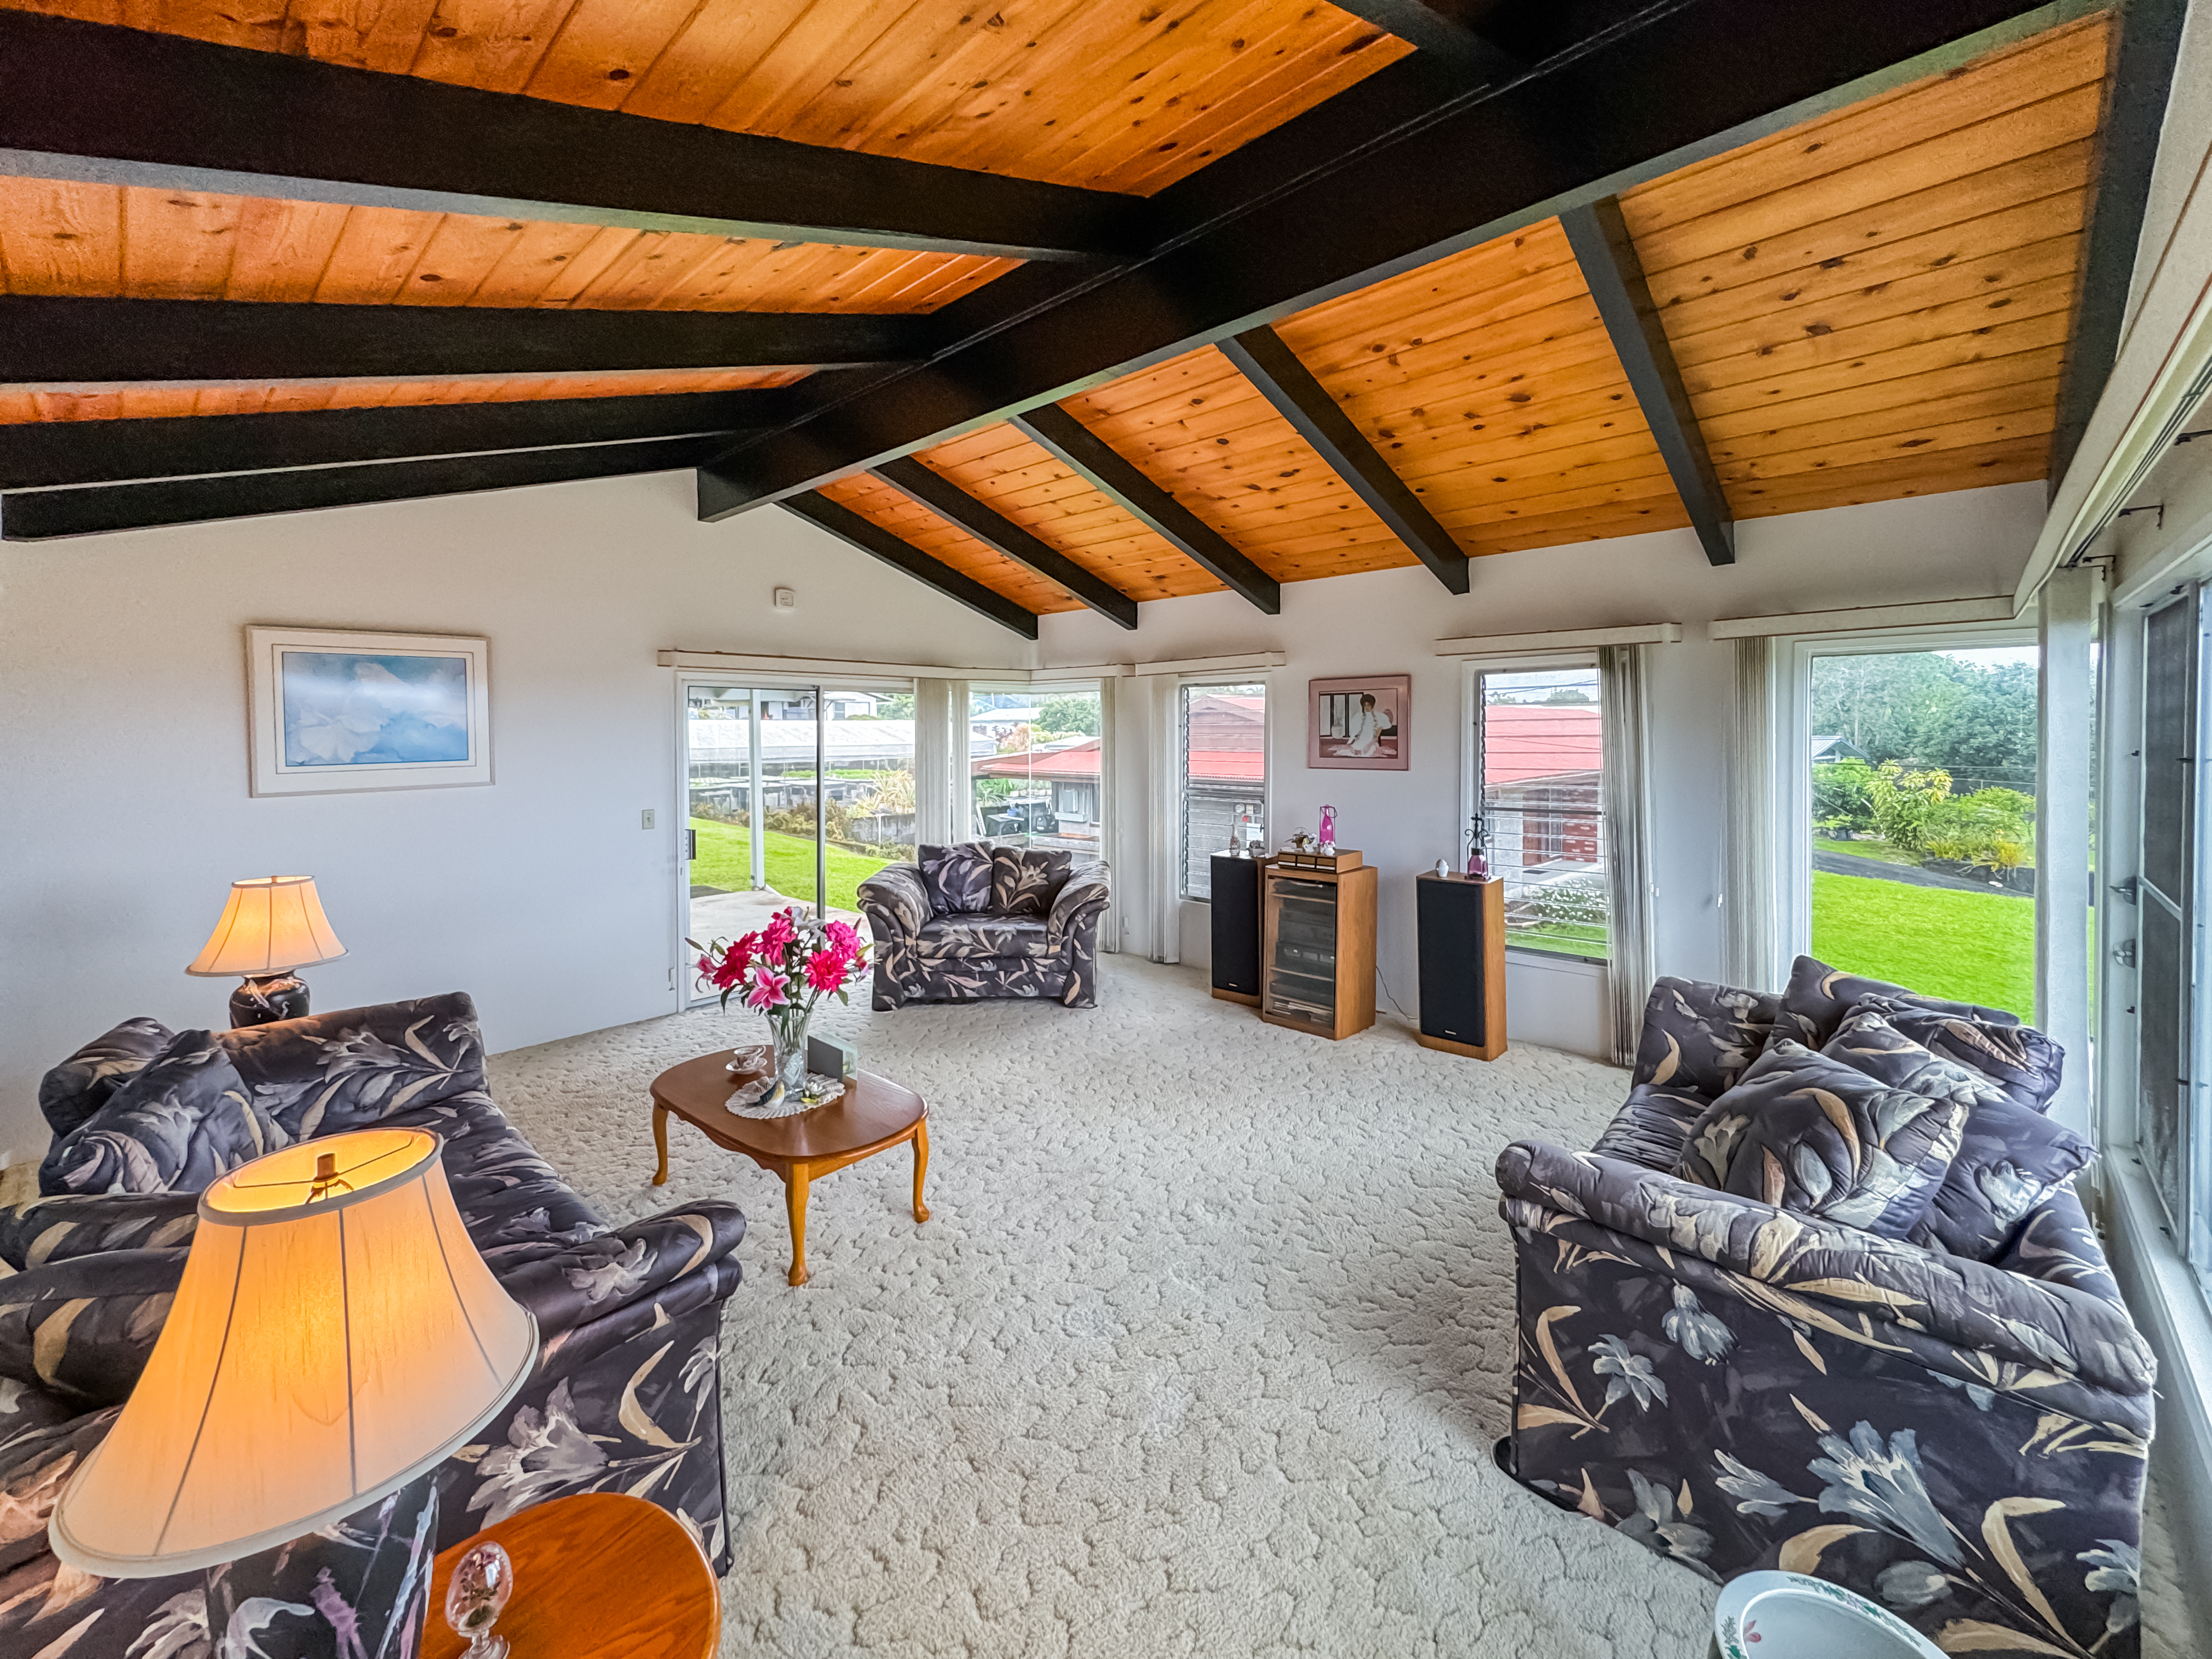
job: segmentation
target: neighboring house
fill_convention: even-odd
[[[1602,750],[1601,716],[1596,707],[1571,704],[1493,703],[1483,710],[1484,799],[1491,864],[1499,872],[1533,872],[1543,866],[1598,865],[1601,859],[1600,779]]]
[[[971,780],[1008,779],[1017,782],[1016,798],[1045,802],[1059,823],[1053,834],[1058,839],[1097,846],[1101,830],[1100,790],[1102,738],[1093,736],[1066,739],[1026,750],[988,754],[970,759]]]
[[[1846,760],[1856,760],[1871,766],[1874,763],[1867,754],[1854,743],[1840,736],[1815,736],[1811,739],[1810,761],[1814,765]]]

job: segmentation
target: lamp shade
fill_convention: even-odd
[[[234,881],[224,911],[199,956],[185,969],[186,974],[202,976],[266,975],[334,959],[346,953],[327,921],[312,877],[276,876]]]
[[[203,1568],[277,1547],[386,1497],[463,1445],[513,1397],[537,1359],[536,1322],[495,1279],[465,1231],[444,1176],[439,1137],[420,1129],[372,1128],[295,1146],[239,1167],[206,1189],[181,1282],[144,1371],[107,1437],[77,1470],[55,1509],[48,1532],[56,1555],[74,1567],[104,1577],[143,1577]]]

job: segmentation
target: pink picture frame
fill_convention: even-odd
[[[1400,674],[1338,677],[1310,680],[1308,767],[1314,769],[1406,770],[1410,765],[1410,675]]]

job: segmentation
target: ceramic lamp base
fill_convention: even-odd
[[[228,1014],[234,1029],[305,1017],[309,1012],[309,993],[306,983],[295,974],[288,972],[271,975],[248,976],[229,998]]]

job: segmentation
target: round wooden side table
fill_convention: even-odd
[[[615,1494],[583,1494],[532,1506],[437,1554],[421,1659],[458,1659],[468,1647],[444,1618],[445,1597],[454,1566],[469,1548],[486,1540],[499,1542],[514,1562],[515,1591],[493,1629],[507,1640],[513,1659],[715,1659],[720,1636],[719,1589],[710,1565],[688,1530],[667,1511],[644,1500]]]

